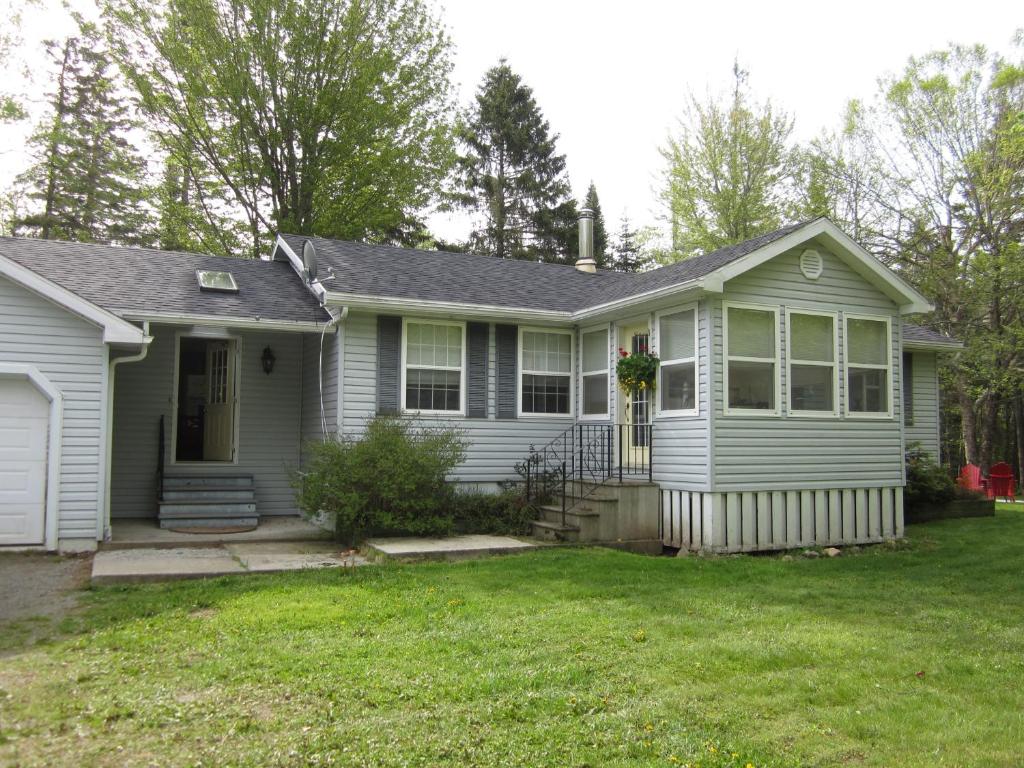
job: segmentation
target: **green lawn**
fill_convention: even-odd
[[[457,564],[398,566],[95,590],[64,634],[28,648],[10,632],[0,662],[0,765],[125,766],[487,765],[560,766],[668,765],[735,766],[841,765],[1020,766],[1024,755],[1024,512],[1001,509],[995,519],[948,521],[909,528],[910,541],[833,559],[762,557],[658,559],[598,549],[557,550]]]

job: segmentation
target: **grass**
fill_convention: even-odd
[[[946,521],[909,528],[909,541],[832,559],[764,557],[652,558],[599,549],[566,549],[456,564],[430,564],[99,589],[90,593],[73,629],[27,647],[11,636],[0,664],[0,766],[429,766],[442,765],[605,766],[677,765],[724,766],[1019,766],[1024,748],[1024,554],[1024,512],[1001,508],[996,518]]]

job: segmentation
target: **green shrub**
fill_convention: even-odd
[[[922,506],[946,504],[956,496],[956,486],[946,469],[940,466],[926,453],[920,447],[920,443],[911,443],[908,447],[906,455],[907,482],[904,495],[906,505],[910,508],[917,508]]]
[[[413,420],[379,416],[368,421],[364,434],[357,439],[339,438],[307,445],[310,457],[305,469],[294,475],[298,505],[307,516],[316,518],[324,515],[332,521],[338,538],[353,543],[370,534],[444,535],[451,531],[453,524],[451,509],[455,489],[445,478],[464,459],[465,445],[460,430],[425,426]]]
[[[508,489],[495,493],[461,492],[455,494],[451,508],[453,513],[455,531],[459,533],[491,534],[498,535],[524,535],[531,532],[531,522],[537,518],[536,508],[526,501],[522,493]]]

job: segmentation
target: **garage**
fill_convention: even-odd
[[[0,545],[40,545],[44,543],[50,402],[30,379],[22,377],[0,377]]]

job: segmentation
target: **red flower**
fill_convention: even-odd
[[[626,358],[624,357],[628,357],[629,353],[622,348],[620,347],[618,351],[621,357]]]

